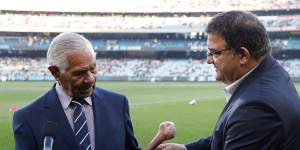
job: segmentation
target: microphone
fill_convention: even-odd
[[[161,123],[160,126],[159,130],[156,135],[147,146],[145,150],[155,150],[155,148],[165,141],[168,140],[169,140],[175,137],[176,132],[176,128],[174,123],[169,121],[165,121]]]
[[[53,144],[55,137],[56,139],[57,129],[57,125],[56,123],[51,121],[46,121],[48,122],[44,125],[43,132],[44,141],[43,146],[43,150],[52,150],[53,148]]]

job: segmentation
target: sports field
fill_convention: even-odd
[[[225,102],[223,94],[224,84],[215,82],[213,83],[198,83],[176,82],[162,82],[158,83],[142,82],[98,82],[96,86],[101,87],[124,94],[128,97],[130,104],[131,119],[132,119],[135,134],[139,142],[141,148],[145,148],[147,144],[157,132],[160,122],[167,120],[172,121],[176,124],[176,137],[169,142],[185,143],[196,140],[200,137],[204,137],[210,134],[213,128],[218,116],[222,109]],[[18,108],[28,103],[46,91],[52,86],[53,82],[27,82],[0,82],[0,150],[13,150],[13,135],[11,125],[13,112],[8,111],[14,107]],[[196,99],[197,103],[193,105],[188,104],[191,99]],[[297,84],[298,88],[300,84]]]

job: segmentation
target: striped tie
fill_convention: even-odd
[[[89,132],[88,130],[86,117],[82,109],[82,104],[77,101],[74,101],[73,99],[72,103],[74,107],[74,113],[73,117],[74,127],[74,131],[75,137],[80,146],[81,150],[91,150],[91,146],[89,136]]]

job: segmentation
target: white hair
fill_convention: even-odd
[[[61,33],[54,38],[50,44],[47,54],[47,59],[48,65],[53,66],[57,66],[61,72],[64,72],[67,67],[69,66],[68,61],[65,55],[71,52],[80,50],[81,51],[89,51],[92,56],[96,59],[96,54],[91,43],[83,36],[76,33],[68,32],[64,32],[66,33]]]

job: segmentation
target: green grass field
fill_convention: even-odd
[[[157,132],[160,122],[167,120],[172,121],[176,124],[176,137],[169,142],[187,143],[196,140],[200,137],[204,137],[210,134],[219,115],[225,103],[223,92],[224,85],[221,83],[202,83],[168,82],[152,83],[146,82],[98,82],[96,86],[101,87],[124,94],[128,97],[130,104],[130,111],[135,133],[141,148],[144,148]],[[13,112],[8,111],[10,107],[15,106],[18,108],[28,103],[46,91],[52,86],[53,82],[0,82],[0,144],[1,150],[13,150],[13,134],[11,126]],[[193,99],[197,99],[197,105],[189,105],[188,102]],[[296,85],[299,87],[300,83]]]

